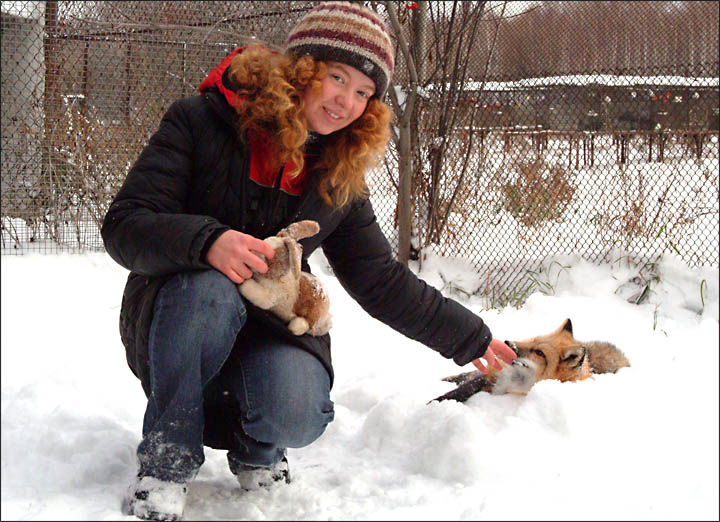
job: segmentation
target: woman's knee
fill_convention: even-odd
[[[241,315],[243,319],[246,313],[244,302],[237,289],[236,285],[223,274],[216,270],[189,271],[180,273],[166,283],[161,290],[162,302],[171,302],[200,316],[205,316],[211,320],[221,320],[227,316]]]
[[[152,381],[156,382],[161,375],[170,376],[170,381],[199,373],[203,384],[215,375],[228,356],[238,333],[244,326],[247,314],[244,303],[235,286],[226,276],[214,270],[182,272],[169,279],[161,289],[156,299],[149,337],[149,350]]]
[[[321,436],[334,417],[334,406],[329,396],[330,382],[328,373],[319,361],[312,355],[298,348],[288,347],[285,354],[279,357],[272,371],[265,376],[259,390],[252,391],[248,388],[248,410],[243,423],[243,428],[248,435],[259,441],[271,443],[283,447],[299,448],[308,445]]]

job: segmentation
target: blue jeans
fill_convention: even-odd
[[[329,397],[330,378],[322,363],[311,354],[278,338],[262,338],[233,356],[239,363],[224,365],[247,319],[245,303],[235,284],[217,270],[180,272],[166,282],[157,295],[149,337],[150,393],[143,423],[143,439],[137,449],[140,475],[178,482],[191,481],[203,462],[204,391],[209,384],[237,400],[241,413],[241,429],[235,433],[235,447],[227,453],[231,471],[237,472],[249,466],[270,466],[280,460],[288,447],[297,448],[308,445],[320,436],[334,416],[333,404]]]

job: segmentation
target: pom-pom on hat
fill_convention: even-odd
[[[376,96],[381,100],[386,92],[394,69],[394,53],[390,36],[383,21],[374,11],[359,5],[348,2],[325,2],[314,7],[291,29],[286,41],[286,53],[302,56],[309,55],[318,60],[339,62],[352,66],[372,79],[376,87]]]

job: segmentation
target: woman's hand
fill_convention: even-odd
[[[225,275],[236,284],[241,284],[247,279],[251,278],[253,269],[260,273],[264,273],[268,270],[268,266],[258,254],[262,254],[268,259],[272,259],[274,251],[267,242],[234,230],[228,230],[220,235],[213,243],[207,253],[206,259],[209,264]]]
[[[488,368],[492,367],[498,370],[503,369],[497,359],[500,359],[510,365],[517,355],[508,345],[501,341],[496,339],[492,339],[484,355],[480,358],[473,360],[472,362],[482,374],[487,374],[489,370]],[[487,363],[488,367],[486,368],[481,359],[485,359]]]

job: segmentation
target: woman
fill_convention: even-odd
[[[149,398],[138,453],[139,471],[124,508],[129,514],[148,519],[180,519],[188,486],[204,460],[203,445],[228,450],[229,467],[245,489],[290,479],[285,449],[306,446],[318,438],[335,415],[329,394],[333,378],[329,336],[293,335],[279,319],[243,300],[236,287],[256,271],[264,273],[274,251],[261,240],[293,222],[308,218],[320,223],[320,233],[303,241],[303,270],[310,271],[306,258],[320,246],[344,288],[369,314],[462,365],[472,362],[485,372],[481,357],[491,366],[499,367],[496,357],[510,363],[515,355],[504,343],[494,340],[482,320],[458,303],[443,296],[393,259],[391,250],[378,225],[366,193],[364,172],[384,154],[392,112],[382,101],[393,71],[393,51],[388,31],[374,11],[343,1],[317,5],[290,32],[283,55],[256,46],[232,52],[199,87],[200,95],[174,102],[130,171],[106,216],[101,232],[109,255],[130,272],[123,297],[119,328],[129,364]]]

